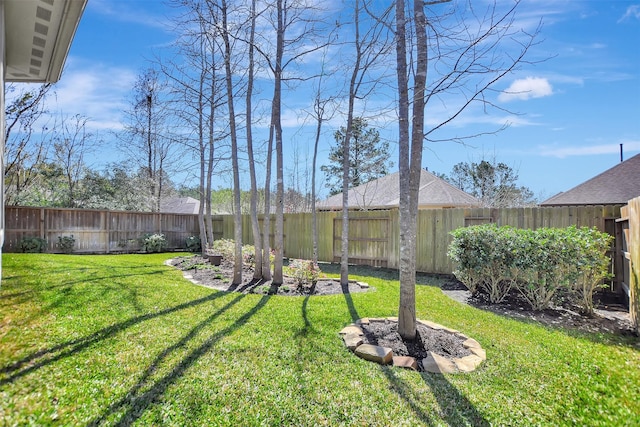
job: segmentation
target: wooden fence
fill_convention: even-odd
[[[165,235],[170,250],[185,248],[186,238],[198,234],[199,227],[197,215],[153,213],[47,208],[17,207],[8,206],[5,209],[5,240],[3,250],[7,252],[17,252],[20,240],[26,237],[38,237],[47,240],[48,252],[59,252],[58,237],[74,236],[75,242],[74,253],[106,253],[135,251],[139,249],[139,238],[148,233],[161,233]]]
[[[74,235],[76,253],[108,253],[134,251],[138,249],[138,239],[146,233],[161,233],[165,235],[171,250],[184,249],[187,236],[199,236],[198,215],[20,207],[6,207],[5,240],[4,251],[16,251],[19,240],[25,237],[40,237],[47,240],[49,252],[57,252],[58,237]],[[613,235],[616,234],[616,219],[620,218],[620,206],[580,206],[574,207],[511,208],[507,209],[432,209],[418,211],[417,269],[423,272],[451,274],[453,266],[446,253],[451,240],[450,231],[460,227],[485,223],[535,229],[541,227],[594,226]],[[380,211],[350,211],[349,244],[350,260],[355,263],[394,268],[399,266],[399,217],[397,209]],[[285,257],[312,259],[312,214],[286,214],[284,224]],[[339,261],[342,224],[342,212],[319,212],[317,216],[319,235],[318,249],[319,261]],[[215,238],[234,238],[234,218],[230,215],[215,215],[213,219]],[[243,216],[243,242],[252,242],[250,216]],[[275,222],[272,218],[271,223],[272,236]]]
[[[617,220],[618,225],[617,244],[616,245],[620,268],[616,269],[616,280],[621,284],[623,294],[628,298],[631,320],[636,332],[640,332],[640,239],[640,196],[630,201],[621,211],[621,218]]]

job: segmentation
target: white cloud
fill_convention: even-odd
[[[640,5],[632,5],[627,8],[627,9],[625,13],[618,21],[618,23],[625,21],[629,19],[640,19]]]
[[[538,98],[552,95],[553,91],[552,87],[547,78],[529,77],[516,80],[504,91],[498,96],[498,100],[502,102],[508,102],[514,100],[526,100],[534,98]]]
[[[122,111],[126,109],[126,98],[130,92],[136,77],[135,72],[126,68],[112,67],[106,67],[100,64],[95,64],[88,66],[79,63],[72,58],[68,58],[68,66],[61,79],[54,88],[56,96],[56,109],[67,115],[74,115],[79,114],[88,117],[87,127],[98,130],[103,129],[117,130],[122,128],[121,119]]]
[[[592,155],[611,154],[619,153],[620,149],[620,143],[623,143],[623,151],[626,153],[640,151],[640,140],[622,140],[618,143],[614,143],[586,146],[573,146],[569,147],[547,146],[542,146],[538,147],[538,153],[543,156],[561,158]]]

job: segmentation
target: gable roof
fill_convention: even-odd
[[[198,214],[200,206],[200,201],[191,197],[184,197],[182,198],[176,197],[172,198],[168,198],[161,201],[160,212],[167,213],[190,214]]]
[[[354,209],[368,210],[377,209],[387,209],[399,206],[399,171],[353,188],[349,190],[349,208]],[[422,168],[421,172],[418,204],[420,208],[467,207],[475,207],[480,205],[480,201],[474,197],[457,188],[427,171]],[[335,210],[342,209],[342,192],[316,204],[318,210]]]
[[[562,192],[541,203],[541,206],[591,205],[625,204],[630,200],[636,197],[640,196],[640,153],[628,159],[575,187],[565,192]]]

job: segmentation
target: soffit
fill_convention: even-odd
[[[5,16],[5,80],[16,82],[55,82],[59,79],[74,35],[87,0],[4,0]]]

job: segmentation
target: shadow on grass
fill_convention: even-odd
[[[390,389],[405,401],[413,411],[416,416],[427,425],[440,425],[442,421],[451,426],[462,426],[466,425],[484,427],[490,426],[489,422],[482,416],[468,399],[441,374],[420,373],[421,377],[431,390],[438,403],[439,409],[435,418],[424,409],[424,404],[421,400],[421,395],[396,374],[396,367],[382,366],[382,371],[389,381]]]
[[[131,318],[123,322],[118,323],[99,330],[87,336],[62,343],[30,354],[6,366],[0,368],[0,375],[7,377],[0,379],[0,387],[41,368],[68,357],[72,356],[77,353],[96,343],[111,337],[133,326],[143,322],[206,303],[214,300],[227,294],[220,292],[216,292],[205,297],[187,302],[153,313],[149,313]]]
[[[406,402],[418,418],[427,425],[440,425],[443,420],[450,426],[458,426],[469,425],[485,427],[490,425],[467,398],[443,376],[439,374],[421,373],[419,374],[431,390],[439,405],[438,416],[434,418],[425,409],[419,392],[397,375],[397,369],[390,366],[382,366],[381,369],[388,381],[390,389]],[[392,280],[397,280],[397,275],[394,270],[365,267],[361,267],[355,271],[350,266],[350,271],[357,275],[370,276]],[[343,294],[350,316],[354,322],[361,318],[347,287],[343,286]],[[421,274],[420,278],[427,284],[430,276]]]
[[[182,359],[165,375],[155,380],[151,378],[161,363],[171,355],[176,350],[182,348],[201,331],[208,326],[218,317],[247,295],[240,294],[193,328],[177,342],[160,353],[143,374],[136,384],[118,401],[108,407],[101,416],[91,421],[88,426],[98,426],[111,423],[108,419],[115,414],[124,412],[113,425],[122,426],[130,426],[138,420],[146,410],[160,399],[170,385],[177,381],[197,360],[210,351],[217,342],[241,327],[265,305],[270,297],[266,295],[252,308],[241,316],[231,325],[213,334],[200,345],[189,353]]]
[[[342,292],[345,299],[346,304],[353,322],[361,318],[360,317],[354,303],[350,291],[349,293],[349,288],[348,284],[342,284],[341,282]]]

